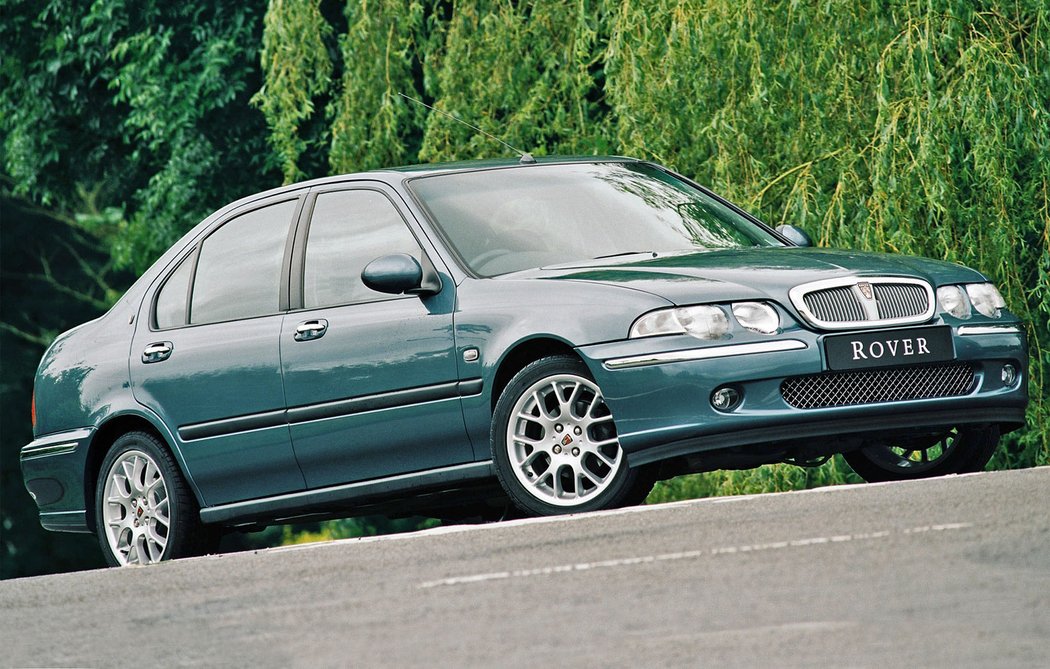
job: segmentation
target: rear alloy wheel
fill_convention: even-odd
[[[571,356],[551,356],[528,365],[511,380],[498,401],[494,415],[491,440],[497,473],[507,493],[520,509],[535,516],[610,508],[625,504],[638,486],[638,473],[628,467],[617,434],[614,420],[600,389],[581,362]]]
[[[154,436],[144,432],[132,432],[117,438],[103,462],[96,490],[96,530],[107,561],[112,567],[154,563],[164,560],[198,554],[205,548],[204,537],[210,539],[214,533],[205,531],[199,525],[197,505],[170,453]]]
[[[937,435],[899,439],[887,444],[867,447],[843,454],[846,461],[856,473],[869,482],[905,480],[981,471],[990,459],[999,441],[999,432],[996,426],[975,426],[977,427],[954,428]]]

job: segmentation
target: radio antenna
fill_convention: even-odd
[[[531,164],[536,162],[535,158],[529,153],[521,151],[503,140],[483,130],[479,127],[467,122],[448,112],[436,108],[429,104],[399,92],[397,94],[406,99],[452,119],[457,122],[470,128],[499,143],[517,153],[520,157],[520,162],[524,164]]]

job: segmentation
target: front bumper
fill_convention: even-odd
[[[94,428],[82,428],[42,436],[22,448],[20,455],[20,463],[26,488],[39,508],[41,525],[47,530],[74,532],[90,532],[87,516],[85,489],[85,476],[88,447],[94,432]]]
[[[1024,425],[1027,402],[1027,349],[1024,330],[1012,323],[985,327],[957,326],[952,329],[956,362],[969,363],[976,379],[968,392],[958,396],[805,409],[790,407],[780,392],[785,378],[829,372],[821,334],[795,327],[777,336],[716,343],[702,342],[686,335],[622,341],[579,348],[616,419],[620,441],[631,464],[636,466],[686,455],[733,447],[904,430],[990,423],[1000,425],[1004,432]],[[713,391],[728,384],[743,392],[743,401],[731,411],[717,411],[710,402]],[[1012,385],[1002,382],[1002,369],[1007,363],[1019,371]]]

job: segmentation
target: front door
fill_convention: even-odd
[[[472,461],[473,454],[462,419],[453,332],[454,285],[446,280],[440,293],[425,298],[384,294],[370,290],[361,282],[360,273],[367,263],[389,253],[407,253],[422,261],[424,252],[395,204],[395,196],[378,183],[315,193],[306,208],[310,213],[302,261],[300,281],[293,280],[292,305],[300,307],[285,316],[280,345],[291,434],[295,453],[310,488],[377,478]]]

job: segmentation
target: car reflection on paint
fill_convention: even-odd
[[[60,336],[41,361],[34,392],[35,440],[20,453],[24,477],[47,529],[95,533],[110,564],[146,563],[205,552],[224,529],[367,512],[426,513],[444,517],[578,512],[640,503],[657,480],[685,473],[785,461],[810,467],[839,452],[868,481],[923,477],[983,469],[1003,433],[1023,425],[1026,402],[1026,335],[994,286],[981,273],[951,263],[910,257],[811,248],[803,231],[786,225],[774,231],[723,199],[658,165],[624,158],[546,159],[530,164],[501,161],[410,167],[326,178],[253,195],[215,212],[166,252],[104,316]]]

